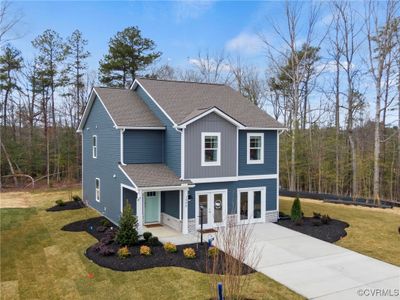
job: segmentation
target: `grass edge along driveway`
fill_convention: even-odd
[[[84,255],[84,250],[96,241],[92,236],[84,232],[64,232],[59,229],[66,224],[87,218],[99,216],[94,210],[87,208],[72,211],[54,212],[46,212],[45,209],[53,205],[55,200],[62,198],[68,201],[70,190],[57,190],[53,191],[23,194],[27,199],[24,203],[30,203],[33,207],[23,208],[0,208],[1,218],[1,275],[0,279],[1,299],[52,299],[56,298],[73,299],[209,299],[208,275],[185,269],[172,267],[164,268],[157,268],[132,272],[118,272],[100,267],[90,262]],[[289,289],[264,275],[257,273],[251,275],[250,286],[245,296],[252,299],[304,299]],[[4,203],[22,195],[19,193],[3,193],[1,201]]]

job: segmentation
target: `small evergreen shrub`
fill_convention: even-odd
[[[192,259],[196,258],[196,253],[194,249],[192,248],[185,248],[183,251],[184,257],[188,259]]]
[[[81,197],[78,195],[73,195],[72,198],[72,200],[78,202],[78,201],[82,201]]]
[[[321,219],[322,224],[329,224],[331,221],[331,217],[330,219],[329,215],[326,214],[322,216]]]
[[[151,236],[148,240],[148,244],[151,246],[159,246],[160,244],[159,240],[157,236]]]
[[[145,241],[147,241],[151,238],[149,237],[152,237],[152,233],[150,232],[144,232],[143,235],[143,239],[144,237]]]
[[[168,252],[172,253],[176,253],[177,252],[177,248],[176,245],[170,242],[168,242],[164,244],[164,249]]]
[[[107,219],[102,219],[104,220],[101,220],[100,224],[105,227],[110,227],[111,226],[111,222]]]
[[[311,219],[311,222],[313,226],[320,226],[322,224],[320,219],[318,218],[315,218]]]
[[[131,254],[127,246],[123,246],[125,247],[121,247],[118,251],[117,254],[119,258],[124,259],[130,256]]]
[[[322,218],[321,217],[321,214],[317,212],[313,212],[313,218],[318,219]]]
[[[216,247],[213,246],[209,248],[208,251],[208,256],[210,257],[214,257],[218,255],[219,251],[220,250]]]
[[[140,248],[140,255],[148,256],[151,255],[151,248],[147,246],[143,245]]]
[[[125,206],[121,216],[120,223],[120,227],[116,237],[117,242],[121,245],[125,246],[129,246],[133,245],[138,241],[137,222],[137,218],[133,215],[132,210],[132,209],[129,203],[128,202]]]
[[[294,222],[296,222],[302,219],[302,214],[301,205],[300,201],[298,197],[296,197],[292,205],[291,212],[291,220]]]
[[[66,205],[64,201],[61,199],[59,199],[54,202],[59,206],[65,206]]]
[[[99,252],[100,255],[105,256],[110,256],[115,254],[115,250],[111,247],[100,242],[97,244],[96,245],[94,250],[98,252]]]

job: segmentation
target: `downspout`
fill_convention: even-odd
[[[122,166],[126,166],[126,164],[124,162],[124,154],[123,156],[124,150],[124,142],[123,135],[125,131],[125,128],[121,128],[123,129],[120,129],[120,158],[121,164]]]

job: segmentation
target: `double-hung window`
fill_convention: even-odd
[[[92,140],[92,154],[93,158],[97,158],[97,136],[95,135],[93,135]]]
[[[247,133],[247,164],[263,164],[264,162],[264,133]]]
[[[97,202],[100,202],[100,180],[101,179],[97,178],[95,180],[95,198]]]
[[[221,136],[220,132],[202,132],[201,137],[201,144],[202,148],[201,151],[201,166],[221,166]]]

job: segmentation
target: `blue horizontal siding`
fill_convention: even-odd
[[[164,134],[163,130],[125,130],[123,137],[124,139],[124,163],[128,164],[131,163],[164,163]]]
[[[173,128],[173,124],[158,107],[150,98],[144,90],[139,86],[135,90],[138,95],[146,104],[161,122],[166,128],[165,130],[164,137],[165,142],[164,145],[164,157],[165,163],[177,176],[181,177],[181,135],[178,131]]]
[[[161,193],[161,211],[165,213],[178,219],[179,219],[179,191],[166,191]]]
[[[276,179],[264,179],[260,180],[246,180],[230,182],[212,183],[197,184],[194,188],[189,189],[189,194],[191,197],[188,208],[189,218],[195,218],[195,204],[196,200],[195,195],[196,191],[227,189],[228,191],[228,214],[236,214],[237,204],[237,189],[240,188],[259,187],[266,186],[266,210],[268,211],[277,209],[277,184]]]
[[[89,205],[114,222],[118,224],[120,218],[121,196],[121,183],[129,186],[133,186],[128,179],[121,171],[118,166],[120,159],[120,131],[114,128],[114,125],[100,100],[96,98],[93,103],[89,115],[82,132],[83,147],[83,151],[82,155],[83,159],[82,165],[83,187],[83,198]],[[100,202],[95,201],[95,178],[100,178]],[[92,136],[97,135],[97,158],[92,158]]]
[[[277,131],[269,130],[260,131],[248,130],[239,130],[239,175],[256,175],[273,174],[277,174],[277,140],[278,136]],[[260,133],[264,133],[264,164],[247,164],[247,132]]]

